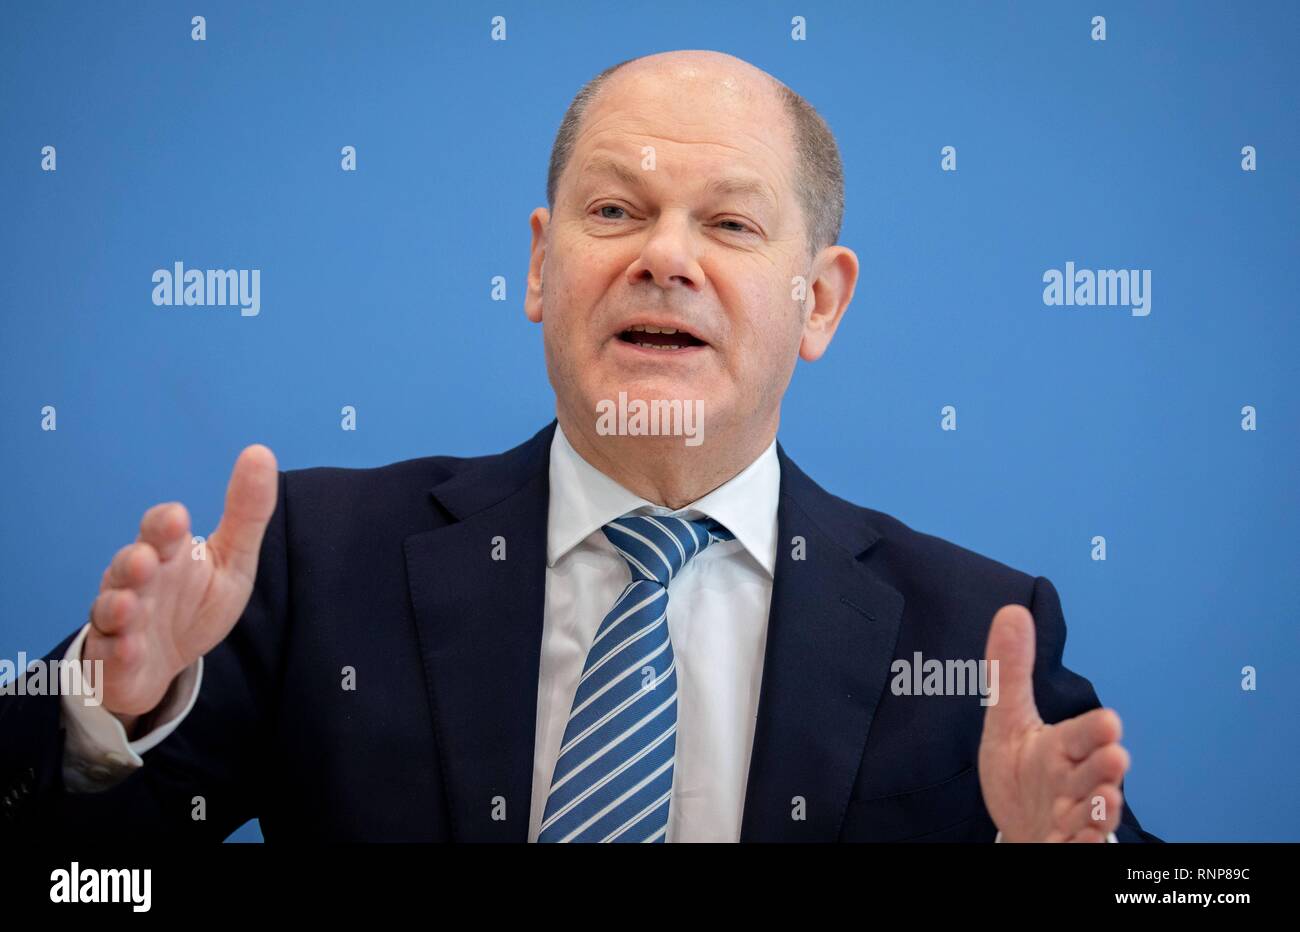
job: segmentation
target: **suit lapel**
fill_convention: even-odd
[[[533,771],[536,703],[545,594],[549,453],[554,421],[521,447],[474,464],[431,490],[432,497],[451,515],[452,524],[410,536],[404,541],[409,583],[454,841],[527,841]],[[493,550],[504,544],[505,559],[493,559]]]
[[[554,421],[521,447],[476,463],[430,490],[433,499],[450,517],[450,524],[405,538],[408,579],[454,840],[526,842],[531,801],[537,692],[545,593],[549,454]],[[856,508],[826,493],[796,467],[778,443],[781,472],[777,559],[757,720],[744,806],[741,840],[833,841],[837,839],[877,703],[886,684],[903,608],[902,594],[875,577],[858,560],[880,537]],[[505,542],[506,560],[491,559],[495,537]],[[791,558],[796,536],[804,539],[804,560]],[[803,799],[802,820],[796,816],[796,798]]]
[[[758,713],[743,813],[741,841],[836,841],[878,703],[887,682],[904,601],[900,593],[874,576],[858,560],[880,537],[857,508],[825,492],[795,466],[778,443],[782,492],[778,508],[778,549]],[[794,559],[795,537],[804,539],[803,559]]]

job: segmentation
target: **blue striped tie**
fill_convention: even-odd
[[[599,627],[588,654],[574,699],[553,775],[538,842],[664,842],[674,770],[677,717],[677,677],[667,621],[668,585],[690,560],[714,541],[735,539],[729,531],[712,519],[696,520],[628,514],[605,525],[602,531],[627,562],[633,577]]]

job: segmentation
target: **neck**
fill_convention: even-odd
[[[686,446],[681,436],[604,436],[597,434],[591,418],[571,419],[557,404],[557,418],[566,438],[575,451],[594,468],[640,497],[652,503],[676,510],[690,504],[722,485],[754,462],[773,441],[779,420],[779,412],[773,415],[769,423],[758,427],[749,425],[729,431],[714,429],[707,442],[696,446]]]

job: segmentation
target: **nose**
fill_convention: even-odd
[[[659,216],[650,231],[637,258],[628,268],[627,274],[629,285],[647,281],[652,282],[664,288],[681,287],[697,291],[702,290],[704,275],[698,261],[698,241],[688,219],[665,212]]]

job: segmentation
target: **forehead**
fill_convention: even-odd
[[[795,153],[790,122],[783,105],[771,85],[708,70],[680,68],[627,75],[616,73],[588,108],[576,138],[570,161],[579,182],[599,172],[627,183],[646,183],[641,167],[645,146],[654,147],[655,176],[671,179],[675,186],[695,182],[715,192],[758,196],[765,187],[769,200],[785,201],[792,193]]]

